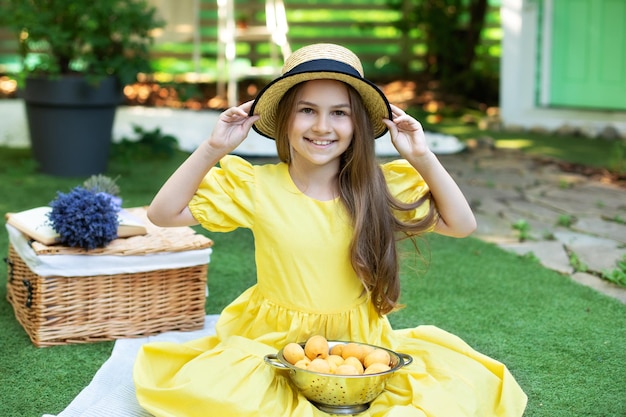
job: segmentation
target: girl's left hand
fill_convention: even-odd
[[[384,124],[388,127],[392,142],[394,146],[403,158],[410,159],[423,156],[429,152],[429,150],[423,129],[420,123],[414,118],[395,105],[390,105],[392,112],[393,120],[383,119]]]

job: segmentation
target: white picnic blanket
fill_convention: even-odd
[[[182,342],[189,341],[207,335],[215,334],[215,326],[219,315],[208,315],[205,319],[205,324],[202,330],[187,332],[167,332],[154,336],[132,339],[121,339],[116,341],[111,356],[97,372],[90,383],[57,417],[150,417],[151,415],[140,407],[136,399],[132,373],[133,366],[137,352],[142,345],[149,342],[161,341]],[[43,417],[56,417],[45,413]]]

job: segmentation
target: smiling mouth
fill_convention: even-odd
[[[316,145],[320,146],[324,146],[329,145],[335,141],[327,140],[320,140],[306,139],[310,142]]]

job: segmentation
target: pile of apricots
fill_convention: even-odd
[[[388,351],[368,345],[350,342],[337,344],[330,347],[327,339],[319,334],[309,338],[303,347],[296,342],[288,343],[283,349],[283,358],[295,367],[318,373],[341,375],[364,375],[380,373],[391,370],[391,358]]]

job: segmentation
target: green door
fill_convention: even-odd
[[[549,96],[547,105],[587,108],[626,110],[626,0],[553,0],[551,46],[548,52],[550,59]]]

